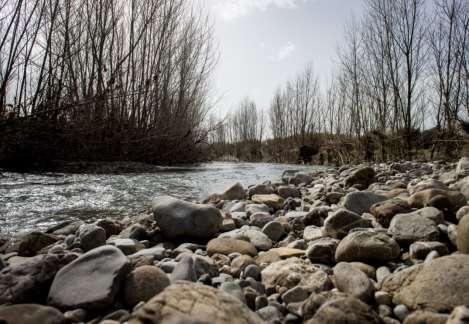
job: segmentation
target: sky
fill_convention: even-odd
[[[214,72],[213,81],[214,88],[213,95],[217,100],[213,111],[221,116],[236,108],[240,101],[247,97],[252,98],[261,109],[268,109],[275,90],[310,65],[318,75],[323,85],[327,82],[337,62],[336,51],[345,34],[345,24],[352,16],[360,17],[363,9],[362,0],[200,0],[213,18],[215,38],[219,52],[219,60]]]

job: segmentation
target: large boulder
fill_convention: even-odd
[[[84,254],[60,270],[55,277],[49,292],[48,303],[61,309],[70,309],[77,308],[94,309],[105,308],[113,305],[115,296],[119,290],[122,281],[130,269],[130,263],[126,256],[118,249],[112,246],[104,246],[92,250]]]
[[[361,215],[370,211],[371,206],[377,203],[384,201],[388,199],[387,197],[370,192],[364,191],[358,192],[352,192],[347,194],[344,198],[343,203],[343,207],[359,215]]]
[[[270,264],[261,272],[262,278],[262,283],[267,287],[277,287],[275,286],[285,287],[289,289],[298,286],[305,287],[314,292],[318,292],[330,289],[332,284],[327,274],[318,265],[314,265],[307,261],[295,257],[290,259],[275,262]]]
[[[335,258],[337,262],[345,261],[346,262],[358,261],[365,262],[384,262],[393,260],[399,257],[400,253],[400,247],[396,241],[383,232],[369,230],[367,231],[362,231],[352,232],[343,239],[342,239],[337,248],[335,254]]]
[[[370,306],[356,298],[350,297],[335,298],[325,303],[318,309],[316,313],[310,321],[306,322],[308,324],[321,324],[325,323],[334,324],[354,323],[367,324],[382,324],[383,322]]]
[[[21,263],[13,264],[8,267],[3,269],[0,273],[0,304],[11,304],[37,302],[42,302],[45,298],[44,294],[47,295],[47,291],[53,278],[61,266],[60,261],[56,255],[39,255],[35,257],[28,258]]]
[[[180,281],[169,286],[161,293],[157,295],[137,310],[130,319],[129,324],[146,324],[169,323],[169,320],[176,318],[186,319],[188,323],[204,323],[223,324],[227,323],[240,324],[257,324],[262,322],[258,315],[252,311],[243,303],[237,298],[219,289],[216,289],[205,285]]]
[[[465,215],[460,221],[457,228],[457,244],[458,250],[464,253],[469,254],[469,215]]]
[[[438,223],[433,220],[433,219],[425,217],[425,212],[416,211],[408,214],[397,214],[392,220],[389,227],[388,232],[397,242],[408,244],[418,241],[438,241],[439,237],[439,232]]]
[[[345,180],[345,186],[350,187],[350,186],[354,186],[361,190],[368,188],[368,186],[374,182],[375,180],[376,173],[374,169],[370,167],[362,167],[352,172]]]
[[[394,273],[388,276],[383,280],[381,290],[389,292],[393,294],[393,302],[396,304],[403,304],[412,309],[428,309],[440,312],[449,312],[456,306],[469,304],[469,255],[461,254],[455,254],[438,258],[423,264],[419,264],[403,270]]]
[[[371,225],[369,221],[363,218],[359,215],[355,213],[345,209],[340,209],[335,212],[329,215],[324,222],[323,231],[324,235],[327,236],[338,239],[345,237],[351,229],[356,228],[369,228]]]
[[[237,239],[231,238],[215,238],[208,242],[207,247],[207,253],[210,255],[217,254],[223,254],[228,255],[232,253],[238,253],[253,256],[257,255],[257,251],[253,244],[244,240]]]
[[[0,306],[0,323],[5,324],[62,324],[66,323],[64,315],[58,310],[54,308],[46,306],[35,304],[16,304],[18,305],[4,306]]]
[[[212,237],[218,233],[222,226],[223,218],[219,210],[213,206],[200,204],[195,204],[183,201],[168,196],[164,196],[155,199],[152,205],[152,209],[156,222],[164,235],[168,238],[185,238],[189,237],[198,238],[208,238]]]
[[[146,302],[153,297],[162,291],[168,286],[170,285],[170,281],[167,275],[160,269],[154,266],[147,265],[139,267],[129,273],[124,282],[124,300],[128,306],[132,307],[141,302]]]

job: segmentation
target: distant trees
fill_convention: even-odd
[[[366,0],[364,16],[347,24],[344,39],[338,51],[339,63],[328,85],[321,88],[313,71],[309,68],[275,92],[269,110],[270,130],[268,138],[259,149],[269,152],[271,160],[293,162],[295,158],[291,151],[303,144],[319,143],[323,147],[319,158],[335,162],[346,163],[355,160],[386,160],[400,158],[413,159],[420,149],[431,149],[431,158],[442,147],[446,157],[456,154],[461,146],[460,125],[469,133],[469,1],[463,0]],[[445,145],[438,145],[442,140]]]
[[[435,6],[435,12],[431,18],[435,23],[434,27],[429,32],[428,37],[431,59],[430,72],[432,76],[432,82],[433,88],[438,95],[433,99],[436,107],[436,124],[439,129],[443,128],[447,130],[449,134],[454,134],[458,120],[463,119],[467,116],[469,87],[468,74],[468,63],[469,55],[468,51],[469,41],[469,2],[462,0],[438,1]]]
[[[193,159],[195,144],[205,139],[206,133],[201,128],[207,112],[207,95],[210,74],[216,58],[212,40],[212,30],[209,20],[195,11],[188,2],[181,0],[0,0],[0,120],[9,116],[18,121],[26,121],[33,124],[21,125],[13,130],[10,122],[8,134],[15,137],[0,139],[0,151],[10,152],[9,143],[21,137],[26,149],[31,149],[27,138],[35,136],[34,151],[53,146],[55,159],[131,159],[152,162],[175,162]],[[40,139],[35,134],[39,130],[45,137]],[[67,145],[74,145],[72,152]]]

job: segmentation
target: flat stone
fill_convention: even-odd
[[[263,253],[258,255],[256,258],[256,262],[261,265],[268,265],[270,264],[281,260],[280,256],[277,252],[269,250],[269,251]]]
[[[125,238],[124,239],[120,238],[112,238],[107,240],[107,244],[115,246],[121,250],[125,255],[131,255],[135,253],[139,250],[140,250],[144,249],[144,245],[137,241],[131,239]]]
[[[238,239],[230,238],[225,238],[221,237],[221,238],[212,239],[207,245],[207,253],[210,255],[216,254],[216,253],[228,255],[232,253],[238,253],[253,256],[257,255],[257,251],[254,245],[247,241]]]
[[[388,199],[387,197],[375,194],[371,192],[361,191],[359,192],[353,192],[349,193],[344,197],[343,206],[346,209],[355,213],[359,215],[370,212],[370,208],[375,204]]]
[[[249,217],[250,221],[249,225],[254,226],[261,228],[267,224],[268,223],[274,220],[275,217],[269,213],[259,212],[258,213],[254,213]]]
[[[0,306],[0,322],[3,324],[63,324],[66,322],[63,314],[58,310],[54,308],[46,306],[35,304],[17,304],[19,305],[4,306]]]
[[[180,281],[169,286],[162,293],[158,294],[132,314],[129,324],[168,323],[167,321],[175,316],[191,319],[191,323],[198,321],[204,323],[223,324],[227,323],[240,324],[257,324],[262,322],[258,315],[252,311],[243,303],[235,297],[219,289],[216,289],[205,285]]]
[[[355,232],[352,232],[341,241],[338,246],[335,253],[335,258],[337,262],[345,261],[346,262],[356,261],[367,262],[384,262],[393,260],[399,257],[400,253],[400,247],[397,242],[387,235],[385,233],[373,231],[359,231]]]
[[[255,195],[251,197],[251,201],[258,204],[264,204],[277,210],[281,209],[283,208],[284,200],[283,198],[275,194],[271,194],[267,195]]]
[[[370,306],[355,298],[351,297],[340,298],[334,299],[323,304],[317,311],[311,320],[306,323],[311,324],[321,324],[325,323],[334,324],[352,323],[371,324],[382,324],[382,321]]]
[[[284,259],[290,258],[293,257],[300,257],[305,255],[305,250],[298,249],[286,247],[281,247],[277,248],[274,248],[269,251],[272,251],[278,253],[281,258]]]
[[[412,195],[418,192],[419,192],[430,189],[438,189],[447,191],[449,189],[447,185],[441,181],[434,179],[430,179],[422,181],[421,181],[414,185],[409,184],[408,187],[408,192]]]
[[[397,214],[392,220],[389,227],[388,232],[397,242],[409,244],[418,241],[438,241],[439,237],[439,230],[437,224],[433,220],[423,216],[419,211],[406,214]]]
[[[447,314],[442,314],[430,311],[415,311],[405,318],[404,323],[405,324],[447,324],[447,321],[449,317]]]
[[[189,237],[200,238],[209,238],[215,236],[220,230],[222,226],[223,218],[219,210],[211,205],[195,204],[176,199],[168,196],[155,198],[152,205],[152,209],[156,222],[160,228],[165,237],[172,239],[175,238],[185,238]]]
[[[345,237],[351,229],[356,228],[368,228],[371,226],[370,222],[364,219],[359,215],[353,212],[349,211],[345,209],[339,209],[339,210],[329,215],[326,219],[324,223],[323,230],[324,235],[327,236],[338,239]]]
[[[307,241],[314,241],[319,239],[323,237],[324,235],[322,228],[319,227],[314,225],[306,226],[303,232],[303,238]]]
[[[255,195],[267,195],[274,194],[275,192],[275,190],[273,186],[269,184],[259,184],[253,186],[248,189],[248,197],[251,197]]]
[[[157,260],[161,260],[166,257],[165,256],[165,248],[158,246],[156,246],[151,248],[145,249],[143,249],[129,256],[129,258],[134,259],[136,259],[142,257],[150,257],[153,259]]]
[[[229,238],[245,240],[246,239],[252,243],[258,251],[266,251],[272,248],[272,241],[262,232],[256,227],[243,226],[242,228],[238,229],[228,232],[219,235],[219,238]]]
[[[27,258],[19,263],[12,264],[0,272],[0,304],[9,304],[32,303],[42,302],[45,298],[44,294],[46,294],[51,281],[61,266],[59,258],[55,255],[38,255],[38,256]]]
[[[272,263],[262,271],[262,283],[267,287],[277,287],[275,286],[285,287],[289,289],[298,286],[308,287],[310,291],[320,292],[331,288],[332,284],[327,274],[322,270],[320,266],[314,265],[304,260],[297,258],[289,258],[289,259]]]
[[[123,280],[130,269],[130,264],[128,259],[120,250],[115,247],[109,246],[104,246],[92,250],[84,254],[60,270],[55,277],[49,292],[48,303],[61,309],[70,309],[77,308],[92,309],[105,308],[111,306]]]

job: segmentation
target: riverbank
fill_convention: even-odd
[[[312,173],[285,172],[279,183],[265,183],[247,187],[237,184],[218,194],[211,195],[201,205],[164,196],[154,198],[150,211],[120,220],[102,219],[87,224],[82,221],[67,222],[43,232],[33,232],[19,238],[3,238],[0,250],[0,305],[0,320],[9,323],[166,323],[422,323],[459,323],[468,316],[469,286],[469,159],[463,159],[457,164],[440,162],[428,163],[410,162],[342,167],[334,170],[319,170]]]

